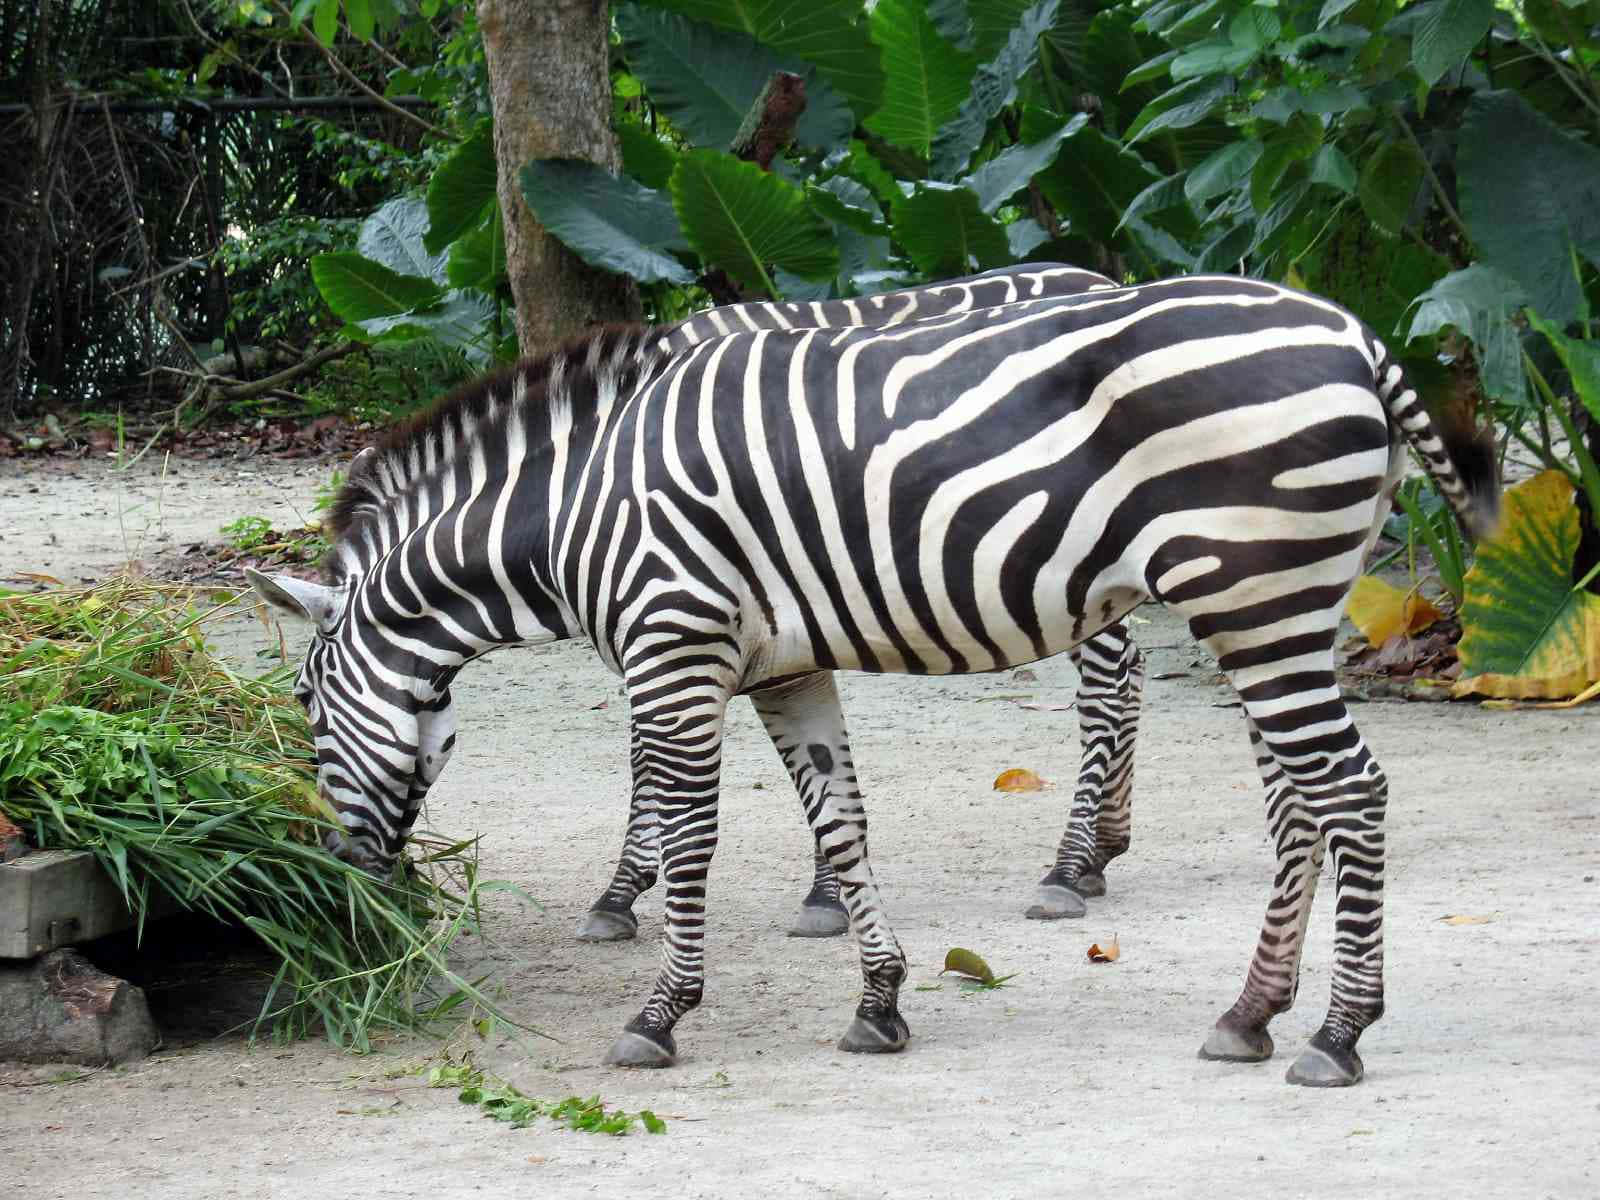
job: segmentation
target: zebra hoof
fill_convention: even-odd
[[[1080,875],[1073,885],[1073,889],[1080,895],[1087,898],[1103,897],[1106,893],[1106,887],[1104,876],[1096,871]]]
[[[638,921],[632,912],[595,908],[588,911],[581,920],[576,933],[577,940],[588,942],[613,942],[631,939],[636,936]]]
[[[676,1059],[675,1043],[670,1033],[654,1035],[629,1029],[624,1031],[611,1048],[604,1059],[605,1065],[632,1068],[663,1068],[675,1065]]]
[[[1224,1018],[1215,1025],[1199,1052],[1199,1057],[1206,1060],[1232,1062],[1264,1062],[1273,1055],[1275,1047],[1272,1039],[1265,1028],[1253,1029],[1230,1024]]]
[[[803,903],[788,932],[788,936],[809,938],[832,937],[846,933],[849,929],[848,914],[841,902]]]
[[[910,1038],[909,1026],[897,1012],[885,1017],[868,1017],[858,1013],[846,1033],[837,1045],[840,1050],[855,1053],[893,1053],[903,1049]]]
[[[1341,1052],[1327,1050],[1313,1043],[1307,1047],[1286,1072],[1286,1082],[1299,1086],[1322,1088],[1351,1086],[1361,1081],[1364,1075],[1364,1063],[1353,1049]]]
[[[1058,884],[1041,884],[1037,889],[1035,903],[1027,909],[1025,915],[1028,919],[1051,920],[1066,918],[1080,918],[1086,915],[1087,907],[1083,895],[1071,888]]]

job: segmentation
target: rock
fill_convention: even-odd
[[[21,857],[28,849],[21,830],[0,811],[0,863],[9,862]]]
[[[105,974],[72,949],[57,949],[25,964],[0,966],[0,1059],[24,1062],[68,1062],[96,1067],[144,1058],[161,1043],[142,990],[117,977]]]

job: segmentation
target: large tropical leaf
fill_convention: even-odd
[[[689,249],[667,195],[645,188],[631,179],[614,177],[595,164],[577,160],[548,159],[531,161],[518,176],[523,195],[543,227],[590,264],[646,282],[691,283],[694,277],[670,252]]]
[[[1383,145],[1366,163],[1359,178],[1357,193],[1363,212],[1384,232],[1395,235],[1403,230],[1413,209],[1417,193],[1424,180],[1425,165],[1421,154],[1410,141],[1392,141]]]
[[[829,225],[808,205],[802,192],[781,178],[719,151],[695,150],[681,159],[671,180],[672,202],[685,235],[697,253],[737,278],[776,297],[778,292],[766,267],[769,263],[806,279],[828,279],[837,273],[839,256]]]
[[[972,54],[960,50],[940,36],[920,0],[880,0],[870,16],[871,39],[881,47],[885,81],[882,107],[866,121],[866,127],[892,143],[927,154],[940,127],[957,112],[966,98],[977,61]]]
[[[1124,213],[1134,199],[1162,177],[1136,151],[1123,147],[1092,126],[1083,126],[1067,139],[1053,166],[1038,177],[1038,184],[1057,211],[1067,218],[1074,233],[1107,244],[1114,242]],[[1159,264],[1148,262],[1142,265],[1153,268]]]
[[[475,288],[492,293],[506,273],[506,257],[503,225],[497,203],[490,211],[487,219],[455,240],[449,247],[447,277],[452,286],[458,288]]]
[[[884,82],[877,47],[868,39],[861,0],[649,0],[654,5],[674,11],[696,20],[744,33],[783,55],[791,55],[817,66],[839,92],[847,98],[858,117],[866,118],[879,106]]]
[[[990,213],[1028,184],[1032,178],[1055,161],[1063,141],[1077,133],[1088,121],[1087,114],[1080,113],[1033,143],[1015,145],[1003,151],[960,182],[978,195],[982,211]]]
[[[426,203],[419,197],[400,197],[386,203],[364,220],[358,236],[357,252],[398,274],[423,277],[441,285],[446,282],[446,255],[441,252],[430,252],[424,245],[430,221]]]
[[[468,230],[481,223],[486,207],[497,202],[497,168],[494,149],[492,126],[483,125],[457,147],[434,172],[427,189],[426,206],[430,223],[423,244],[429,255],[437,255]]]
[[[1440,280],[1450,269],[1449,260],[1427,248],[1410,242],[1390,239],[1379,233],[1358,212],[1347,206],[1319,240],[1296,261],[1305,288],[1337,301],[1362,317],[1382,338],[1407,340],[1403,318],[1416,299]]]
[[[1531,305],[1552,322],[1564,326],[1579,315],[1582,297],[1573,259],[1574,250],[1600,264],[1600,150],[1567,134],[1513,91],[1474,92],[1463,121],[1457,163],[1461,213],[1484,260],[1521,284]]]
[[[354,323],[368,319],[405,314],[437,302],[444,295],[444,289],[430,279],[398,273],[358,252],[337,252],[317,255],[310,260],[311,277],[330,309],[343,320]]]
[[[1477,353],[1481,383],[1486,394],[1493,398],[1516,402],[1523,398],[1524,384],[1520,338],[1510,316],[1527,301],[1516,282],[1491,267],[1479,263],[1445,276],[1417,298],[1418,307],[1409,329],[1408,340],[1431,335],[1452,326],[1471,340]]]
[[[1018,23],[994,57],[979,67],[973,78],[970,94],[957,113],[936,135],[931,150],[931,169],[936,178],[951,180],[963,172],[982,139],[989,122],[1004,108],[1016,99],[1018,83],[1036,61],[1039,37],[1050,27],[1056,16],[1059,0],[1037,0],[1022,12]]]
[[[496,309],[494,300],[478,291],[458,289],[445,293],[437,303],[423,311],[369,319],[354,323],[344,331],[353,339],[384,343],[408,342],[426,338],[460,351],[473,366],[481,368],[489,362]]]
[[[938,278],[966,274],[972,271],[1003,265],[1011,261],[1010,247],[1004,228],[992,217],[982,211],[978,196],[967,187],[930,181],[919,184],[911,196],[902,196],[893,206],[894,238],[925,274]]]
[[[1150,101],[1139,113],[1125,133],[1125,139],[1129,145],[1163,130],[1189,128],[1208,118],[1233,95],[1236,85],[1231,77],[1191,79],[1178,84]]]
[[[618,9],[616,19],[630,67],[648,89],[651,101],[695,146],[722,149],[728,146],[764,86],[776,71],[788,70],[806,77],[806,106],[796,126],[796,140],[805,145],[829,149],[847,138],[855,122],[847,103],[814,68],[808,68],[794,55],[781,55],[746,34],[693,21],[681,15],[629,3]]]
[[[1494,0],[1435,0],[1418,20],[1412,39],[1412,62],[1423,81],[1431,87],[1447,73],[1460,67],[1473,48],[1488,32],[1494,11]]]
[[[1479,542],[1474,567],[1467,573],[1461,616],[1463,635],[1459,648],[1463,674],[1454,693],[1555,699],[1573,696],[1600,679],[1600,597],[1575,585],[1572,562],[1582,533],[1572,485],[1561,471],[1548,471],[1506,491],[1501,526],[1494,537]]]

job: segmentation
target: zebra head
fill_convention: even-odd
[[[348,579],[336,587],[280,575],[269,577],[247,568],[246,575],[259,596],[274,610],[314,626],[313,638],[292,690],[306,712],[317,751],[319,794],[338,816],[342,830],[330,830],[323,840],[328,851],[374,874],[385,874],[397,856],[427,792],[450,757],[455,741],[455,717],[446,674],[427,681],[394,659],[393,649],[373,642],[371,629],[351,614],[360,607],[357,584]]]

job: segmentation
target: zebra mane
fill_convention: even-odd
[[[479,440],[504,430],[509,419],[518,418],[530,444],[549,439],[596,410],[604,397],[618,394],[638,381],[662,352],[659,346],[661,331],[644,325],[600,325],[545,353],[487,373],[454,389],[431,407],[387,430],[368,452],[359,455],[333,503],[325,523],[331,548],[322,563],[323,576],[333,583],[346,561],[345,551],[366,524],[439,470],[451,466]]]

